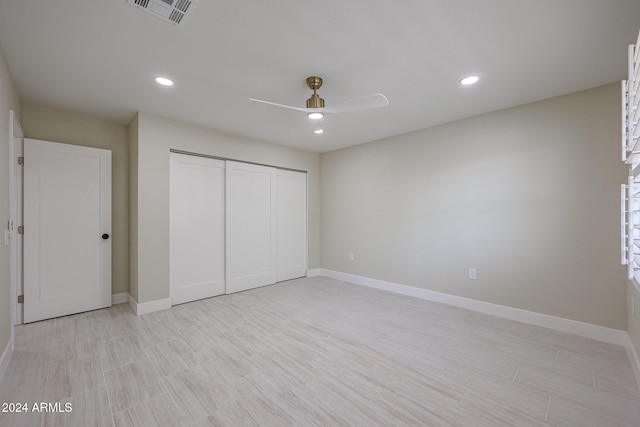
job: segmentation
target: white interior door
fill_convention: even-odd
[[[24,139],[24,323],[111,306],[111,151],[43,141]]]
[[[277,281],[281,281],[306,276],[307,264],[307,191],[306,173],[278,169],[276,178],[277,184],[276,214],[277,226]]]
[[[276,169],[271,167],[227,161],[226,169],[227,187],[226,208],[227,212],[226,231],[227,253],[226,270],[227,274],[226,293],[231,293],[276,283],[276,223],[275,219]]]
[[[225,292],[225,161],[175,153],[171,153],[170,172],[170,284],[172,305],[219,295]]]

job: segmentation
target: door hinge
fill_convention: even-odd
[[[18,165],[23,165],[24,163],[24,157],[18,157]]]
[[[19,235],[23,235],[24,233],[24,226],[18,226],[17,232]]]
[[[24,295],[19,295],[18,298],[18,303],[20,304],[24,303]]]

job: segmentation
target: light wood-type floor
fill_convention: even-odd
[[[640,426],[640,395],[624,348],[456,308],[319,277],[296,280],[241,293],[194,302],[136,318],[126,305],[16,327],[16,349],[0,387],[0,402],[52,402],[71,403],[71,413],[0,414],[1,426],[243,426],[548,426]]]

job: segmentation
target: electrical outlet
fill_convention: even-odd
[[[354,254],[353,252],[349,252],[348,256],[349,260],[350,261],[354,261],[355,259]]]
[[[476,280],[477,278],[477,272],[475,268],[469,268],[468,273],[468,278],[472,280]]]

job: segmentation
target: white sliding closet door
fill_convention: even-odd
[[[227,260],[226,264],[227,272],[226,293],[231,293],[276,283],[276,225],[275,216],[276,206],[275,202],[276,192],[276,169],[271,167],[227,161],[226,175],[227,181],[227,241]]]
[[[307,190],[306,173],[278,169],[276,181],[277,190],[276,209],[277,233],[277,282],[305,276],[307,268]]]
[[[225,293],[225,162],[220,160],[175,153],[171,153],[170,176],[170,284],[172,305],[218,295]]]

